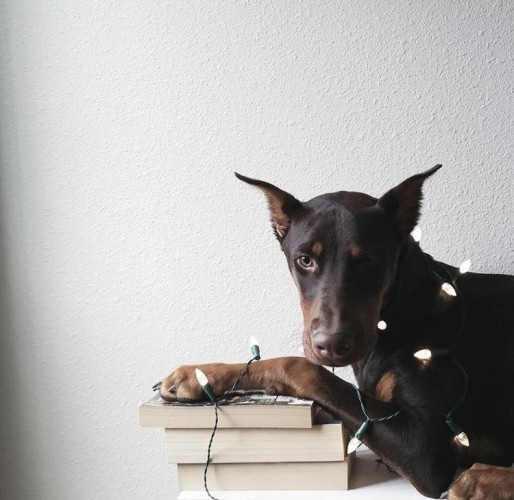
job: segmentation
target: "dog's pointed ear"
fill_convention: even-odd
[[[425,172],[413,176],[407,179],[383,195],[377,202],[377,207],[386,213],[391,219],[396,229],[402,237],[407,236],[415,227],[419,218],[422,198],[422,188],[425,180],[437,171],[442,165],[438,164]]]
[[[274,232],[278,240],[282,242],[290,228],[292,219],[302,208],[302,203],[290,194],[269,183],[262,181],[246,177],[236,172],[235,173],[237,178],[249,184],[257,187],[264,192],[267,198],[271,217],[271,221]]]

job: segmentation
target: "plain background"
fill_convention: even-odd
[[[265,357],[298,353],[302,325],[297,296],[283,257],[272,235],[263,195],[235,179],[233,171],[273,182],[304,200],[326,191],[357,190],[377,196],[407,177],[442,162],[445,167],[428,182],[422,220],[424,249],[452,265],[470,256],[477,271],[513,274],[513,156],[514,16],[512,2],[488,1],[210,1],[28,1],[1,1],[0,271],[1,499],[171,499],[176,491],[174,467],[165,464],[163,432],[138,428],[137,402],[150,396],[150,386],[179,364],[217,360],[242,361],[249,358],[248,336],[258,336]]]

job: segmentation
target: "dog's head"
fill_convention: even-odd
[[[431,169],[409,178],[377,199],[362,193],[344,191],[321,195],[307,202],[301,202],[290,194],[266,182],[248,178],[236,173],[237,178],[261,189],[268,199],[272,225],[276,236],[285,254],[292,277],[299,291],[304,321],[303,343],[305,356],[314,363],[332,366],[343,366],[356,362],[371,352],[376,342],[377,328],[384,299],[393,282],[401,249],[408,239],[419,218],[423,182],[442,166],[437,165]]]

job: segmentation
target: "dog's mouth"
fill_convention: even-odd
[[[366,357],[366,354],[357,357],[350,357],[343,359],[336,359],[328,357],[322,357],[314,355],[310,355],[308,352],[304,352],[306,359],[312,363],[317,365],[331,367],[345,367],[353,364],[357,362]]]

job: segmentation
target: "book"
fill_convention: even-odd
[[[331,424],[314,425],[310,428],[267,428],[244,429],[236,428],[230,429],[226,428],[218,429],[212,444],[211,453],[211,463],[251,463],[274,462],[321,462],[344,461],[346,457],[346,449],[348,441],[348,433],[339,421],[334,420]],[[211,429],[166,429],[165,434],[166,459],[168,463],[205,463],[207,446],[211,435]]]
[[[209,466],[207,478],[210,491],[254,490],[347,490],[353,455],[352,453],[347,461],[319,462],[299,462],[226,464],[214,463]],[[204,490],[203,478],[204,464],[177,464],[179,491]]]
[[[314,401],[284,396],[273,396],[260,392],[236,392],[230,398],[218,402],[219,419],[218,428],[310,428],[321,409]],[[208,429],[212,428],[214,421],[214,410],[212,402],[189,403],[168,402],[156,395],[148,401],[139,404],[139,419],[141,427],[188,428],[201,428]]]

